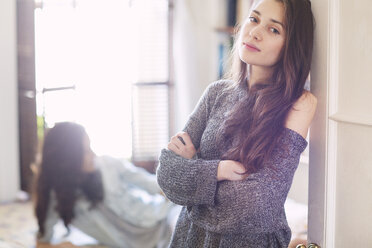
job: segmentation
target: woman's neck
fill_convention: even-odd
[[[273,72],[274,69],[271,67],[266,67],[251,65],[247,65],[248,67],[249,77],[247,83],[249,88],[251,87],[255,84],[259,82],[267,81],[271,76]]]

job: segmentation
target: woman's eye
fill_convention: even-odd
[[[257,22],[257,19],[255,17],[251,16],[250,18],[249,16],[249,21],[252,22]]]
[[[280,34],[278,30],[275,28],[270,28],[270,31],[275,34]]]

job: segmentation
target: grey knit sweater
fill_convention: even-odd
[[[291,237],[291,232],[288,226],[284,209],[284,203],[291,185],[294,174],[299,162],[300,155],[307,146],[307,142],[299,133],[287,128],[283,129],[278,143],[268,161],[271,166],[267,166],[243,180],[239,181],[225,181],[217,182],[217,169],[221,154],[217,146],[218,141],[216,134],[219,127],[228,113],[239,100],[246,94],[246,90],[241,87],[224,90],[232,82],[226,81],[218,81],[213,83],[206,89],[183,130],[189,134],[196,149],[200,148],[199,159],[185,159],[166,149],[161,150],[160,161],[157,171],[157,179],[160,186],[166,195],[172,202],[184,206],[180,214],[171,242],[170,247],[188,247],[192,248],[203,247],[218,247],[229,248],[238,247],[259,248],[276,247],[287,248]]]

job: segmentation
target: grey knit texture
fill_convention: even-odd
[[[188,247],[192,248],[203,247],[212,248],[216,247],[227,248],[239,247],[258,248],[276,247],[287,248],[291,237],[291,232],[286,219],[284,208],[284,204],[300,159],[300,155],[307,146],[307,142],[299,133],[287,128],[283,129],[278,143],[269,159],[261,170],[240,181],[225,181],[217,182],[217,169],[221,154],[219,154],[217,132],[223,121],[237,102],[247,94],[243,87],[230,88],[231,81],[217,81],[208,86],[183,130],[189,134],[196,149],[200,148],[199,158],[193,159],[185,159],[166,149],[162,150],[159,159],[160,163],[157,169],[157,176],[158,182],[165,194],[172,202],[183,206],[169,247]]]

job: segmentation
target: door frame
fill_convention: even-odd
[[[339,64],[339,0],[311,0],[312,8],[316,23],[315,29],[313,59],[311,74],[311,90],[318,99],[317,111],[312,124],[310,131],[309,172],[308,227],[308,243],[316,243],[322,247],[333,248],[335,239],[336,201],[337,143],[337,122],[335,118],[338,112],[338,86]]]
[[[328,100],[329,107],[328,138],[327,151],[328,155],[326,183],[326,204],[325,235],[325,247],[335,247],[336,212],[336,208],[337,160],[338,126],[337,122],[332,119],[332,116],[338,113],[338,97],[339,89],[338,91],[339,77],[339,22],[339,15],[340,11],[339,0],[330,0],[329,5],[329,40],[328,44],[329,58],[329,78],[328,85],[329,89]]]

